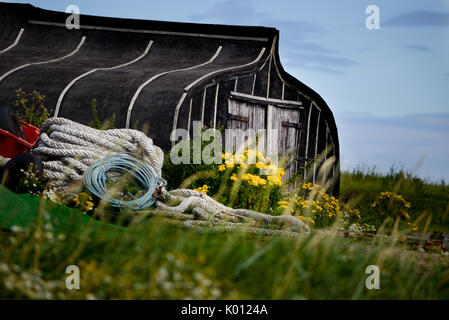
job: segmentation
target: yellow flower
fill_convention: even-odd
[[[313,186],[312,183],[303,183],[302,188],[305,190],[313,190]]]
[[[315,224],[315,223],[314,219],[310,218],[311,217],[297,216],[297,218],[305,223],[310,225]]]
[[[353,215],[354,215],[359,219],[361,219],[360,211],[356,209],[352,209],[348,212]]]
[[[91,201],[93,200],[91,196],[88,193],[84,192],[80,192],[73,200],[73,201],[75,204],[75,208],[83,212],[86,212],[91,210],[94,209],[94,203]]]
[[[276,175],[269,175],[271,176],[267,176],[267,179],[270,184],[275,185],[282,186],[282,181],[280,177]]]
[[[218,166],[218,171],[222,171],[226,170],[226,165],[224,164],[222,164]]]
[[[266,167],[265,164],[261,163],[263,162],[258,161],[257,163],[256,161],[256,167],[260,169],[261,168],[265,168]]]
[[[286,175],[285,174],[285,170],[283,168],[279,168],[279,174],[282,176]]]
[[[230,178],[231,180],[236,181],[238,180],[237,176],[234,174],[232,174]]]
[[[233,167],[233,166],[235,163],[235,156],[233,156],[233,155],[229,153],[225,153],[222,157],[225,161],[226,166],[229,168],[229,167]]]
[[[232,158],[232,154],[228,152],[223,154],[222,155],[222,159],[228,159]]]
[[[266,162],[266,160],[263,154],[259,151],[256,152],[256,153],[258,160],[262,162]]]
[[[256,152],[254,150],[250,149],[245,149],[243,153],[243,154],[245,157],[246,158],[251,158],[256,157]]]
[[[268,182],[264,179],[256,175],[250,174],[251,173],[247,173],[242,176],[242,180],[246,181],[251,185],[255,186],[264,185]]]
[[[235,162],[239,164],[243,163],[245,162],[245,158],[244,155],[240,154],[241,155],[236,155],[235,158]]]
[[[204,185],[203,186],[192,190],[199,192],[206,194],[207,194],[209,187],[210,186]]]
[[[93,209],[94,205],[94,203],[90,201],[86,201],[86,211],[89,211]]]

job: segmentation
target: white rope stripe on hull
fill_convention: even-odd
[[[80,42],[75,50],[74,50],[70,53],[62,57],[45,61],[32,63],[28,63],[15,68],[7,72],[0,77],[0,82],[1,82],[7,77],[13,73],[20,70],[30,66],[45,64],[53,63],[56,62],[61,61],[70,57],[77,53],[83,45],[87,37],[83,36]]]

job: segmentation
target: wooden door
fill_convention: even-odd
[[[227,129],[238,129],[242,130],[236,135],[233,135],[231,139],[234,139],[232,144],[238,148],[249,138],[246,134],[251,134],[253,139],[254,135],[258,134],[258,131],[266,128],[265,122],[266,107],[258,104],[233,99],[229,99],[228,108],[228,120]],[[264,150],[265,141],[263,141],[262,149]]]
[[[283,158],[288,166],[285,171],[284,181],[292,177],[298,168],[298,161],[295,160],[297,154],[300,130],[301,127],[300,122],[300,110],[298,109],[281,107],[277,106],[269,105],[267,117],[268,121],[268,128],[278,129],[277,135],[269,134],[267,138],[273,140],[268,142],[269,145],[277,147],[277,152],[279,155],[279,161]],[[271,149],[271,153],[274,153],[272,146]]]
[[[261,146],[259,146],[259,151],[267,151],[263,154],[270,156],[277,155],[280,161],[283,157],[286,162],[284,181],[290,179],[297,170],[300,163],[296,160],[301,126],[300,109],[291,107],[261,104],[231,99],[229,99],[228,110],[229,111],[227,129],[240,129],[242,134],[235,136],[229,136],[225,139],[232,139],[233,146],[241,146],[247,137],[242,135],[246,130],[252,129],[256,135],[260,129],[278,129],[276,130],[267,130],[265,136],[258,136],[263,141]]]

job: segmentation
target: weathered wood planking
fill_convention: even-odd
[[[227,128],[230,129],[242,129],[241,135],[247,130],[252,129],[256,135],[259,129],[266,129],[265,118],[266,108],[263,106],[242,101],[234,100],[229,98],[228,108],[229,114],[229,118]],[[238,149],[244,142],[248,137],[242,136],[233,136],[234,141],[233,142]]]
[[[291,178],[298,168],[298,162],[294,160],[297,154],[299,136],[301,127],[300,109],[285,108],[273,105],[263,105],[239,100],[229,99],[229,117],[227,129],[242,129],[241,135],[243,135],[245,130],[251,129],[256,133],[261,129],[277,129],[277,135],[270,134],[266,135],[265,139],[271,139],[268,141],[264,141],[263,145],[268,154],[272,154],[275,150],[280,157],[287,157],[287,164],[292,164],[286,170],[284,180]],[[239,147],[245,140],[247,136],[233,136],[233,144]]]
[[[297,161],[292,163],[297,153],[298,143],[300,128],[300,110],[282,108],[270,105],[269,108],[272,108],[271,115],[271,129],[278,129],[278,152],[281,157],[287,157],[286,164],[291,164],[285,171],[284,181],[291,178],[297,169]]]

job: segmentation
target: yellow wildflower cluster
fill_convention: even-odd
[[[289,202],[287,201],[279,201],[278,204],[278,208],[281,209],[285,209],[289,206]]]
[[[418,225],[416,223],[412,223],[408,222],[408,225],[412,226],[412,231],[416,232],[417,230],[418,232]]]
[[[208,193],[209,186],[208,185],[203,185],[202,187],[198,187],[198,188],[192,190],[206,194]]]
[[[361,219],[361,215],[359,210],[357,209],[350,209],[349,212],[350,215],[353,215],[357,217],[357,219],[361,220],[359,219]]]
[[[247,173],[243,175],[242,178],[243,181],[247,181],[250,185],[256,186],[256,187],[260,185],[266,185],[268,181],[256,175],[250,174],[251,173]]]
[[[269,183],[273,185],[282,186],[282,178],[285,174],[284,169],[282,168],[278,168],[275,174],[267,176],[267,179]]]
[[[289,201],[284,201],[278,201],[278,209],[281,209],[285,215],[286,212],[288,212],[293,215],[295,212],[294,206],[293,202]]]
[[[238,154],[234,155],[228,152],[222,155],[222,159],[226,160],[225,161],[225,166],[228,168],[234,167],[237,164],[244,164],[249,159],[243,154]]]
[[[315,223],[314,219],[310,218],[311,217],[297,216],[298,219],[309,225],[311,225],[315,224]]]
[[[250,149],[245,149],[242,153],[234,155],[228,152],[222,155],[222,157],[225,161],[225,163],[218,166],[218,171],[222,172],[229,168],[233,168],[237,165],[241,168],[245,168],[252,163],[255,163],[256,168],[260,170],[262,174],[266,175],[266,179],[254,174],[247,173],[242,176],[242,180],[247,182],[251,185],[256,186],[273,185],[282,186],[282,178],[285,174],[284,169],[272,164],[270,159],[264,157],[262,153],[258,151]],[[233,173],[230,178],[233,182],[238,180],[237,174]]]
[[[393,192],[385,191],[387,192],[382,192],[378,195],[376,199],[371,205],[372,208],[377,210],[382,216],[387,212],[393,215],[398,216],[405,219],[409,219],[410,217],[407,211],[411,206],[410,202],[405,200],[402,195],[397,194]]]
[[[325,193],[321,198],[320,203],[322,204],[324,211],[326,211],[330,219],[337,215],[341,215],[342,213],[342,209],[338,200],[333,196],[329,196],[329,195]]]
[[[317,185],[315,185],[311,183],[310,182],[308,183],[303,183],[301,187],[302,187],[302,189],[310,191],[314,190],[314,187],[316,186],[320,187]]]
[[[87,212],[93,210],[94,206],[94,203],[92,202],[92,198],[89,194],[85,192],[80,192],[73,200],[73,201],[75,204],[75,208],[83,212]]]
[[[300,209],[310,209],[310,210],[312,213],[321,212],[323,211],[323,208],[320,202],[321,201],[313,200],[309,200],[301,199],[303,200],[298,200],[297,203],[298,204]],[[330,218],[332,217],[329,212],[329,216]]]
[[[222,159],[226,160],[225,161],[225,166],[229,168],[234,166],[237,164],[242,165],[250,163],[260,162],[262,164],[269,164],[270,160],[265,158],[263,154],[259,151],[254,150],[250,149],[246,149],[242,152],[244,153],[236,154],[234,155],[228,152],[222,154]]]
[[[284,214],[289,213],[294,215],[305,211],[310,213],[310,217],[305,217],[301,215],[297,217],[305,222],[308,221],[308,224],[315,224],[317,220],[321,221],[325,220],[330,221],[337,216],[343,215],[343,213],[347,213],[359,219],[361,218],[359,210],[350,208],[346,205],[342,204],[333,196],[328,195],[323,187],[319,185],[306,182],[301,185],[302,192],[291,197],[287,200],[278,201],[278,209],[282,210]]]

